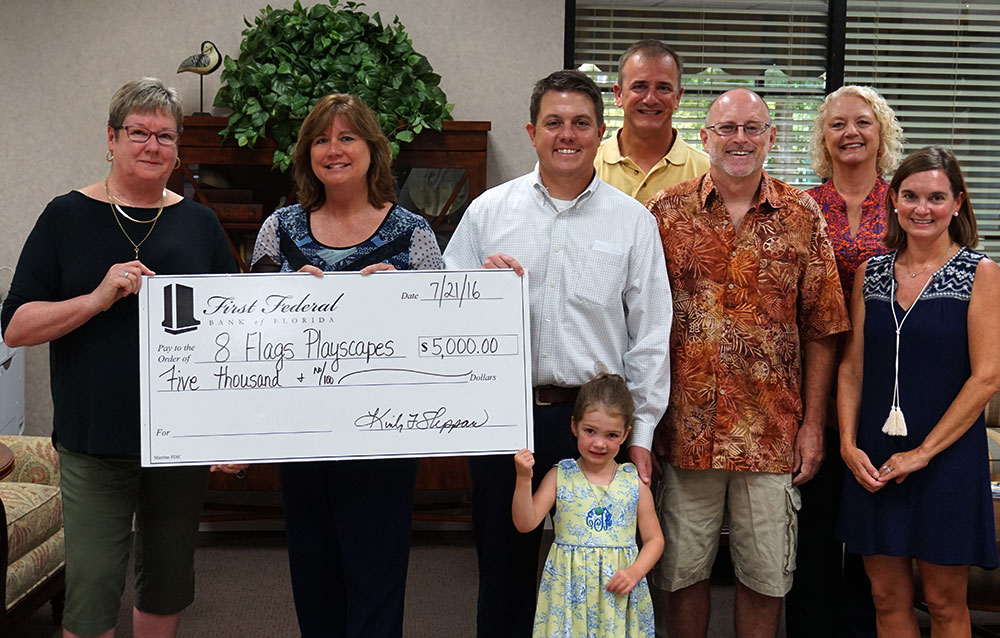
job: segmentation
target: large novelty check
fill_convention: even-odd
[[[146,466],[505,453],[532,446],[528,302],[528,282],[511,271],[475,270],[325,274],[323,278],[302,274],[156,276],[145,279],[139,295],[142,465]]]

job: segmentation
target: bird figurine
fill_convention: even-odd
[[[203,75],[209,74],[216,70],[221,64],[221,57],[217,48],[211,41],[204,41],[201,46],[201,53],[192,55],[183,60],[177,70],[178,73],[185,72],[191,72]]]
[[[188,72],[199,74],[200,90],[200,94],[199,111],[193,114],[197,116],[207,116],[210,114],[203,111],[203,86],[204,76],[213,72],[221,65],[221,56],[216,46],[210,41],[204,41],[201,46],[201,53],[192,55],[184,59],[177,69],[177,73]]]

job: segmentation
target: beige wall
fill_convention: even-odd
[[[128,80],[147,75],[158,76],[182,91],[188,113],[197,110],[198,78],[192,74],[174,74],[180,60],[197,51],[205,38],[214,41],[224,53],[237,57],[244,15],[252,19],[263,5],[290,6],[289,0],[175,0],[169,3],[144,1],[4,0],[0,4],[0,162],[0,266],[14,266],[24,240],[45,204],[55,196],[99,180],[107,173],[104,141],[108,102],[115,89]],[[492,185],[529,171],[535,159],[524,130],[532,81],[562,66],[564,0],[367,0],[367,12],[380,11],[385,22],[398,14],[411,37],[416,50],[426,55],[441,79],[456,119],[491,120],[489,180]],[[29,348],[26,378],[26,422],[29,433],[49,433],[51,417],[46,346]],[[206,105],[210,104],[220,81],[218,71],[205,81]],[[0,286],[10,278],[0,271]]]

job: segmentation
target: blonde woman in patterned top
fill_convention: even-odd
[[[856,268],[869,258],[889,251],[885,246],[887,178],[899,162],[903,139],[902,130],[890,105],[871,87],[847,85],[827,95],[814,120],[811,150],[813,170],[826,181],[806,192],[818,203],[826,223],[846,303],[849,299]],[[843,545],[834,535],[844,464],[838,453],[828,453],[815,479],[801,487],[802,505],[798,518],[800,529],[797,567],[793,586],[785,600],[786,628],[790,636],[809,635],[817,638],[846,636],[855,638],[875,636],[875,612],[860,556],[843,552]],[[832,452],[840,448],[834,399],[827,406],[826,449]]]

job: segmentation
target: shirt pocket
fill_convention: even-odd
[[[616,302],[620,303],[627,267],[627,256],[624,249],[602,240],[595,240],[585,255],[585,263],[574,286],[576,299],[589,304],[603,306]]]
[[[764,250],[760,251],[757,272],[758,309],[761,315],[769,318],[772,322],[776,322],[794,325],[797,312],[797,303],[801,284],[802,264],[797,251],[792,247],[785,244],[783,240],[775,238],[765,243]]]

